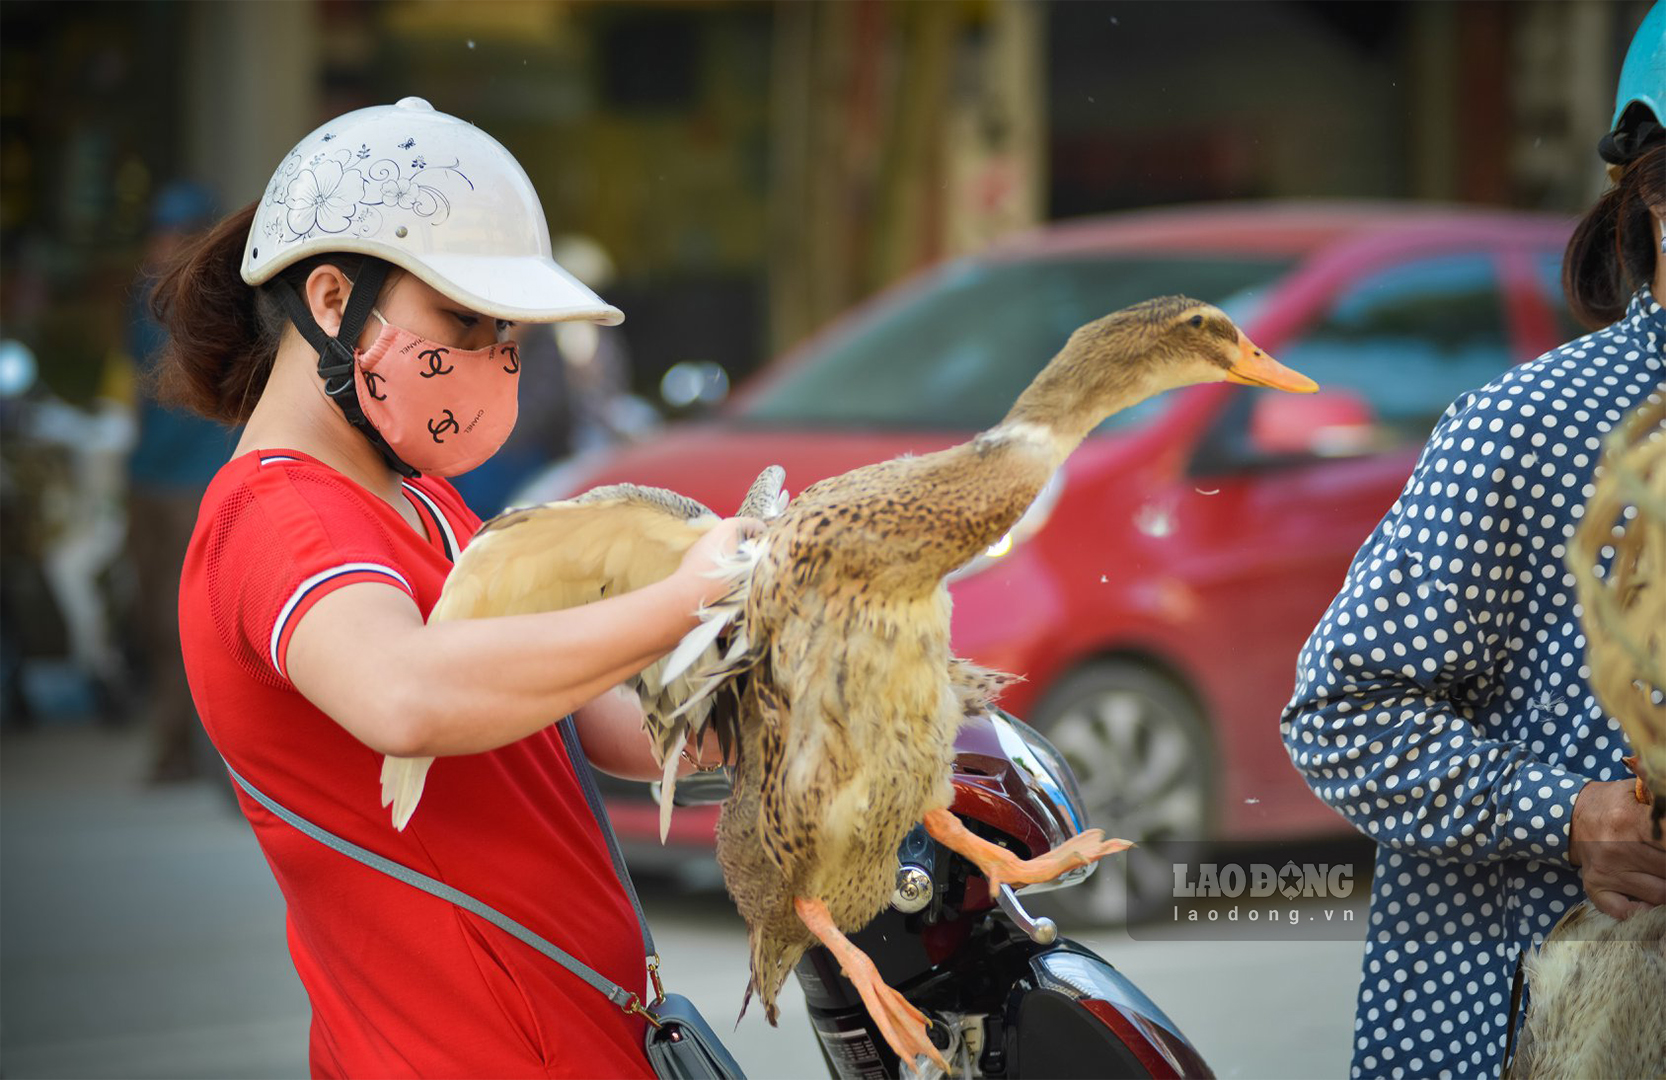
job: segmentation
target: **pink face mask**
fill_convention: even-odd
[[[361,410],[399,458],[424,474],[448,477],[468,471],[491,457],[509,436],[518,415],[518,347],[511,341],[476,350],[463,350],[441,345],[391,324],[373,309],[384,325],[369,350],[356,350],[354,374]]]

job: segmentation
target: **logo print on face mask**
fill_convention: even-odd
[[[450,350],[444,347],[438,347],[431,349],[423,350],[418,353],[419,358],[427,362],[429,369],[420,373],[421,377],[426,379],[452,372],[455,368],[451,366],[442,366],[443,358]]]
[[[367,391],[371,397],[377,400],[387,400],[387,395],[378,391],[377,380],[386,381],[385,376],[375,372],[365,372],[364,377]]]
[[[460,432],[460,426],[457,422],[451,409],[443,409],[444,420],[432,419],[427,422],[428,429],[434,442],[438,444],[445,442],[440,436],[447,432]]]
[[[509,359],[510,363],[501,369],[510,374],[516,374],[520,369],[518,358],[518,347],[510,342],[501,346],[501,350]]]

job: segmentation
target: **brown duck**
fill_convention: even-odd
[[[1039,882],[1129,846],[1092,829],[1030,862],[969,833],[948,810],[953,739],[967,712],[995,696],[1003,678],[953,657],[949,643],[950,599],[942,580],[1005,535],[1074,447],[1105,417],[1163,390],[1216,380],[1310,392],[1316,385],[1263,354],[1217,308],[1188,298],[1166,297],[1132,306],[1078,329],[998,425],[956,448],[864,467],[813,485],[741,548],[731,571],[736,585],[671,657],[657,677],[668,685],[695,676],[695,688],[667,712],[663,696],[646,713],[658,747],[699,739],[711,718],[730,714],[712,701],[739,704],[734,789],[719,818],[718,855],[728,889],[750,930],[751,982],[774,1024],[777,993],[798,957],[818,941],[835,953],[895,1052],[905,1061],[942,1060],[926,1035],[926,1018],[880,980],[871,961],[843,935],[866,924],[888,901],[894,882],[896,849],[916,823],[978,866],[991,885]],[[529,560],[586,560],[557,539],[560,518],[584,511],[574,502],[533,510],[552,529],[541,540],[519,525]],[[629,560],[628,525],[608,540],[614,561]],[[468,551],[452,578],[468,568]]]

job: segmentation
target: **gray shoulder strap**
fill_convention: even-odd
[[[595,781],[593,771],[580,743],[573,717],[569,715],[557,724],[560,734],[587,801],[606,841],[618,877],[637,915],[646,952],[653,957],[656,951],[646,918]]]
[[[456,905],[492,923],[562,965],[622,1008],[630,1008],[636,996],[609,980],[525,926],[469,895],[444,883],[341,838],[280,805],[248,782],[227,763],[226,767],[233,780],[251,797],[275,815],[311,838],[380,872]],[[616,854],[617,846],[603,816],[602,825]]]

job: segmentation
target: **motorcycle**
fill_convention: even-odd
[[[882,978],[930,1018],[930,1035],[957,1077],[1213,1077],[1213,1073],[1176,1024],[1129,979],[1085,946],[1062,936],[1052,919],[1031,916],[1015,890],[1003,884],[994,896],[975,866],[916,827],[899,847],[896,885],[890,906],[850,939],[873,960]],[[1088,826],[1080,792],[1063,757],[1039,732],[1002,710],[970,717],[957,736],[952,809],[971,831],[1026,858],[1042,854]],[[831,953],[815,946],[794,969],[830,1074],[837,1080],[875,1080],[900,1076],[901,1066]],[[685,805],[718,801],[727,795],[726,770],[680,780],[674,802]],[[1022,888],[1023,896],[1082,883],[1097,867],[1076,867],[1052,882]]]

